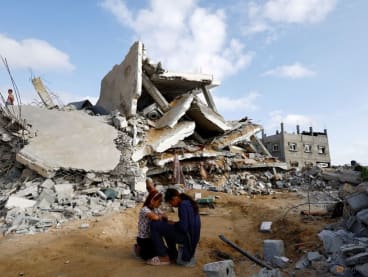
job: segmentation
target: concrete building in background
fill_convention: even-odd
[[[298,124],[296,127],[296,133],[287,133],[284,129],[283,123],[281,123],[281,131],[276,130],[276,134],[268,136],[262,132],[262,141],[272,156],[276,157],[282,161],[287,162],[290,167],[297,167],[301,168],[310,165],[316,165],[322,167],[330,167],[331,163],[327,132],[327,129],[324,129],[324,132],[314,132],[311,126],[308,131],[304,131],[300,132],[300,128]]]

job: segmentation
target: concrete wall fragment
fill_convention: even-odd
[[[107,111],[110,112],[114,110],[118,110],[123,114],[128,117],[136,114],[137,105],[137,101],[141,94],[142,86],[142,69],[143,43],[138,41],[133,44],[125,58],[120,65],[115,65],[111,71],[104,77],[101,83],[100,97],[96,105],[101,107]]]

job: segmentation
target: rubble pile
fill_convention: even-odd
[[[343,199],[342,220],[338,223],[330,225],[320,232],[318,236],[323,243],[323,248],[320,252],[309,252],[305,255],[296,263],[295,268],[299,270],[310,269],[316,270],[320,276],[343,276],[368,276],[368,182],[363,182],[358,185],[346,184],[340,188],[339,194]],[[316,253],[315,254],[311,260],[312,253]]]
[[[246,118],[236,121],[226,121],[218,112],[209,90],[218,85],[212,75],[169,72],[163,69],[161,63],[154,64],[148,57],[141,42],[136,42],[132,46],[122,63],[116,66],[102,79],[100,97],[95,107],[87,101],[76,102],[66,106],[60,104],[44,86],[40,78],[34,78],[33,84],[44,106],[24,106],[1,107],[1,157],[4,161],[1,165],[1,206],[5,217],[2,229],[8,232],[24,233],[38,231],[70,219],[99,215],[107,211],[134,205],[132,201],[141,200],[145,192],[145,180],[147,176],[153,177],[157,184],[163,185],[188,182],[187,187],[208,189],[225,191],[236,194],[257,193],[271,193],[271,185],[266,177],[257,178],[247,171],[254,169],[261,171],[265,169],[286,168],[286,164],[280,162],[271,156],[256,135],[263,128]],[[17,128],[9,128],[8,121],[12,121]]]
[[[357,183],[356,176],[313,168],[305,172],[285,171],[288,165],[273,158],[256,135],[263,128],[246,117],[237,121],[226,121],[218,112],[210,92],[218,84],[212,75],[181,73],[166,71],[160,63],[153,63],[148,57],[141,41],[132,45],[122,64],[114,66],[101,82],[100,98],[94,107],[86,100],[59,107],[44,87],[39,77],[33,82],[44,106],[15,106],[10,109],[1,107],[0,114],[0,210],[4,218],[0,228],[6,233],[12,232],[23,233],[42,231],[70,219],[81,219],[132,206],[144,197],[146,176],[152,177],[157,185],[182,184],[187,188],[221,191],[237,195],[252,194],[271,194],[276,189],[298,190],[298,188],[328,190],[339,187],[344,182]]]

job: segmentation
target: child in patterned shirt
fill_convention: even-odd
[[[135,254],[145,260],[149,259],[157,255],[151,239],[150,230],[150,225],[151,221],[167,220],[167,216],[159,209],[163,199],[163,195],[159,192],[153,189],[148,195],[141,209],[139,214],[138,229],[137,244],[134,245]]]

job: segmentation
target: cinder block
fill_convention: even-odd
[[[203,267],[203,271],[206,273],[206,277],[234,277],[236,276],[234,270],[234,264],[232,260],[224,260],[222,261],[205,264]]]
[[[265,260],[268,261],[272,261],[273,257],[278,256],[284,256],[284,242],[281,240],[264,240],[263,243],[263,255]]]

